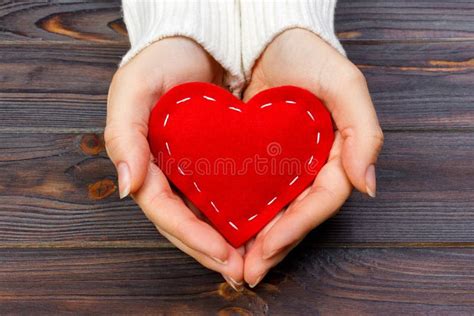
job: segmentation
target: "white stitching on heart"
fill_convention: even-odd
[[[235,111],[242,112],[242,110],[238,108],[232,106],[228,107],[228,108]]]
[[[197,183],[194,181],[193,183],[195,187],[198,192],[202,192],[201,191]]]
[[[320,140],[320,132],[318,132],[317,137],[317,144],[319,144]]]
[[[238,227],[232,222],[230,221],[228,222],[230,226],[231,226],[236,230],[238,230]]]
[[[176,102],[176,104],[179,104],[187,101],[191,99],[191,97],[187,97],[187,98],[182,99]]]
[[[272,198],[267,204],[267,206],[271,205],[277,198],[276,196]]]
[[[204,99],[215,102],[217,100],[213,98],[208,96],[203,96]]]
[[[249,218],[248,217],[248,221],[252,221],[254,219],[259,215],[257,214],[254,215]]]
[[[213,201],[210,201],[210,203],[215,210],[215,211],[219,213],[220,212],[219,209],[218,209]]]
[[[192,97],[186,97],[176,102],[176,104],[183,103],[189,101]],[[200,188],[197,183],[198,182],[193,181],[193,184],[197,191],[197,192],[201,193],[202,192]],[[168,142],[164,142],[169,156],[171,156],[171,152],[170,147]],[[209,201],[211,205],[218,214],[220,211],[217,207],[213,201]],[[309,110],[305,111],[312,121],[315,121],[315,118]],[[165,118],[163,125],[165,128],[169,119],[170,114],[168,113]],[[238,112],[242,112],[241,109],[233,106],[229,106],[228,108]],[[299,176],[294,177],[289,184],[289,186],[293,185],[299,178]],[[204,99],[215,102],[217,100],[211,97],[203,95]],[[275,196],[267,204],[268,207],[277,200],[277,196]],[[240,229],[232,222],[228,221],[229,225],[233,227],[236,231]],[[246,220],[250,221],[254,220],[258,215],[258,212]],[[272,103],[267,103],[259,107],[262,109],[268,107],[272,105]],[[181,175],[186,175],[182,168],[178,165],[178,170]],[[296,102],[292,100],[286,100],[285,103],[290,104],[296,104]],[[317,138],[317,145],[320,141],[320,134],[318,131]],[[308,163],[310,165],[312,162],[314,157],[312,155]]]
[[[289,184],[290,187],[292,185],[298,180],[299,176],[296,176]]]

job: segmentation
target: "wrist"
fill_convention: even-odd
[[[334,13],[336,0],[292,0],[270,1],[241,0],[242,32],[242,60],[245,77],[248,81],[251,75],[251,71],[256,61],[269,44],[279,35],[284,32],[291,29],[298,28],[305,29],[317,35],[323,40],[344,55],[345,53],[334,32]]]
[[[224,82],[236,95],[243,86],[244,82],[241,66],[239,8],[237,1],[222,1],[204,0],[200,1],[190,0],[162,0],[158,1],[136,0],[123,0],[124,19],[131,44],[131,48],[123,58],[120,66],[124,66],[151,44],[164,39],[174,37],[186,37],[194,40],[216,60],[225,70]],[[210,59],[205,57],[207,65]]]

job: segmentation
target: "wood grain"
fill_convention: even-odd
[[[24,44],[0,44],[0,131],[63,131],[67,132],[86,131],[101,131],[105,123],[106,108],[105,104],[108,86],[122,54],[127,50],[123,45],[103,44],[99,45],[41,44],[34,45]],[[372,96],[377,109],[382,126],[386,131],[393,130],[474,129],[474,96],[472,92],[474,69],[472,54],[474,50],[474,41],[457,43],[435,43],[428,45],[417,43],[397,44],[389,43],[377,45],[362,44],[349,46],[347,52],[350,58],[361,67],[367,78]]]
[[[307,315],[344,314],[359,315],[387,313],[395,314],[434,313],[460,313],[472,310],[474,303],[474,269],[471,263],[474,259],[474,249],[443,248],[439,249],[319,249],[306,245],[301,245],[290,254],[285,261],[268,274],[257,288],[239,293],[233,292],[217,273],[211,272],[177,250],[123,249],[96,250],[92,249],[68,250],[29,249],[12,251],[5,249],[0,251],[0,313],[25,312],[35,309],[35,313],[89,313],[128,314],[159,313],[185,315]]]
[[[120,1],[59,1],[11,1],[0,3],[0,40],[15,41],[28,41],[32,42],[45,40],[52,41],[66,41],[113,42],[126,42],[127,38],[123,32],[124,28],[121,20]]]
[[[449,43],[445,42],[425,44],[416,43],[387,43],[376,45],[347,45],[346,50],[348,56],[364,73],[367,79],[372,98],[374,102],[383,130],[421,130],[438,129],[442,130],[463,129],[473,130],[474,124],[474,95],[471,90],[474,83],[474,61],[472,53],[474,49],[474,42]]]
[[[336,29],[342,41],[401,41],[412,40],[421,41],[474,39],[474,26],[471,22],[474,18],[474,5],[471,1],[455,0],[448,1],[436,0],[429,1],[423,0],[360,0],[356,1],[346,0],[339,0],[336,12]],[[126,31],[121,18],[120,9],[120,1],[89,1],[85,2],[41,1],[13,1],[0,4],[0,40],[54,41],[127,42]]]
[[[118,0],[80,1],[0,1],[0,314],[59,314],[282,315],[420,315],[470,315],[474,310],[474,162],[474,55],[474,2],[465,0],[359,0],[338,0],[335,27],[348,55],[365,73],[386,137],[386,143],[378,162],[378,197],[373,200],[355,192],[338,215],[314,231],[279,265],[268,274],[256,289],[235,293],[218,274],[204,268],[161,237],[131,199],[118,200],[116,171],[106,156],[102,133],[105,122],[107,89],[121,57],[129,47]]]
[[[0,135],[0,237],[3,247],[28,246],[65,242],[69,246],[84,247],[88,245],[107,246],[117,242],[138,246],[142,243],[151,243],[157,247],[168,245],[130,199],[123,201],[118,200],[115,170],[105,155],[102,136],[91,134],[4,134]],[[314,243],[330,244],[334,243],[355,244],[360,243],[459,242],[474,243],[474,236],[470,228],[474,227],[474,163],[472,159],[474,140],[471,133],[459,132],[446,133],[438,132],[413,133],[407,132],[386,134],[386,144],[379,159],[378,170],[378,197],[372,200],[359,193],[354,193],[337,216],[310,235]]]
[[[2,176],[0,182],[0,232],[0,238],[3,246],[17,242],[32,242],[36,240],[44,243],[73,241],[79,244],[88,241],[116,241],[155,240],[159,237],[155,230],[131,199],[120,201],[118,197],[115,169],[106,155],[102,135],[90,134],[79,135],[73,134],[9,134],[1,133],[0,138],[0,172]]]
[[[0,129],[7,130],[12,129],[16,131],[26,130],[45,131],[55,130],[80,131],[102,130],[105,125],[106,105],[106,97],[109,85],[113,74],[117,68],[119,57],[126,51],[124,46],[106,46],[82,45],[78,51],[76,46],[60,45],[41,45],[31,46],[27,44],[14,45],[10,44],[0,44],[0,100]]]
[[[470,1],[458,0],[445,1],[441,0],[433,0],[429,1],[421,0],[386,0],[382,1],[374,0],[353,1],[349,0],[339,0],[337,4],[335,24],[339,37],[344,41],[424,41],[429,42],[441,40],[452,41],[460,41],[474,38],[474,26],[471,22],[474,18],[474,3]]]

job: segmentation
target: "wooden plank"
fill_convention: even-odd
[[[144,241],[155,241],[160,239],[154,228],[131,199],[120,201],[118,197],[115,169],[105,154],[103,137],[92,134],[79,135],[61,134],[10,134],[0,133],[0,172],[2,176],[0,182],[0,238],[3,247],[11,243],[22,244],[36,241],[45,244],[60,242],[72,242],[78,244],[94,241],[121,241],[131,243],[137,240]]]
[[[474,164],[473,156],[474,140],[472,133],[448,133],[444,132],[430,133],[416,133],[403,132],[399,133],[386,133],[386,141],[377,165],[378,183],[378,197],[372,200],[359,193],[353,193],[338,215],[318,230],[314,232],[314,236],[321,235],[321,242],[337,243],[367,242],[371,243],[388,242],[461,242],[472,243],[474,240],[472,232],[474,225]]]
[[[126,47],[122,45],[94,45],[42,44],[0,44],[0,131],[100,131],[105,124],[106,96],[111,78]],[[364,44],[347,46],[347,54],[366,74],[382,126],[386,130],[474,129],[474,95],[473,90],[474,66],[471,53],[474,49],[474,41],[455,43],[433,43],[429,45],[417,43],[389,43],[377,45]]]
[[[404,40],[432,41],[437,40],[461,40],[474,38],[474,26],[471,22],[474,18],[474,4],[469,1],[458,0],[446,1],[438,0],[434,1],[418,0],[389,0],[385,1],[371,0],[352,1],[348,0],[339,0],[336,12],[336,29],[342,41],[367,40]],[[65,1],[13,1],[0,4],[0,40],[57,41],[78,41],[101,42],[105,41],[126,42],[125,29],[121,17],[119,1],[102,1],[66,2]]]
[[[426,44],[416,43],[388,43],[373,45],[347,45],[346,49],[349,59],[355,63],[364,73],[367,79],[372,98],[376,107],[383,130],[415,130],[438,129],[444,130],[459,129],[472,129],[474,125],[474,93],[472,87],[474,83],[474,60],[472,56],[473,42],[448,43],[444,42]]]
[[[1,129],[6,130],[12,129],[16,131],[36,129],[37,130],[66,129],[70,131],[79,130],[93,130],[102,129],[105,125],[107,90],[120,59],[127,49],[122,45],[103,45],[99,47],[94,45],[83,45],[79,47],[63,44],[49,44],[45,43],[32,46],[28,44],[0,44],[0,121]]]
[[[106,157],[101,136],[90,134],[40,134],[2,133],[0,137],[0,232],[3,247],[27,247],[65,243],[69,247],[139,246],[144,244],[159,247],[168,245],[130,199],[119,202],[114,168]],[[315,243],[331,244],[340,243],[344,244],[398,242],[455,242],[474,243],[472,231],[474,224],[474,163],[472,159],[474,140],[470,132],[429,132],[419,133],[401,132],[386,134],[386,143],[378,164],[378,197],[372,200],[355,192],[338,215],[320,229],[313,232],[309,238]]]
[[[349,0],[339,0],[337,4],[335,24],[339,37],[344,41],[429,41],[446,40],[450,41],[472,39],[474,38],[474,26],[472,22],[474,18],[474,5],[473,1],[455,0],[446,1],[440,0],[387,0],[382,1],[374,0],[353,1]]]
[[[61,41],[116,42],[127,42],[124,25],[121,18],[120,1],[56,1],[11,1],[0,4],[0,40],[13,41],[17,40],[35,42],[44,40],[53,41]]]
[[[410,314],[459,313],[472,311],[474,303],[474,249],[446,248],[432,249],[319,249],[302,244],[291,253],[284,262],[271,271],[257,288],[236,293],[227,286],[219,275],[204,268],[178,250],[114,249],[52,250],[48,249],[0,250],[0,310],[2,314],[31,312],[40,313],[80,313],[135,314],[152,313],[205,315],[214,314],[264,315],[268,314],[289,315],[349,314]]]

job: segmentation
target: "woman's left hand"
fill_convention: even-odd
[[[331,113],[337,129],[334,144],[327,163],[320,171],[311,187],[306,190],[270,223],[253,239],[247,243],[244,266],[244,279],[252,287],[259,283],[271,267],[278,263],[314,228],[335,214],[350,195],[353,185],[360,191],[375,197],[376,187],[375,164],[383,143],[383,135],[370,96],[365,78],[357,67],[314,33],[298,28],[285,31],[272,41],[254,66],[250,83],[244,94],[244,101],[261,91],[273,87],[285,85],[293,85],[302,87],[312,92],[322,100]]]

